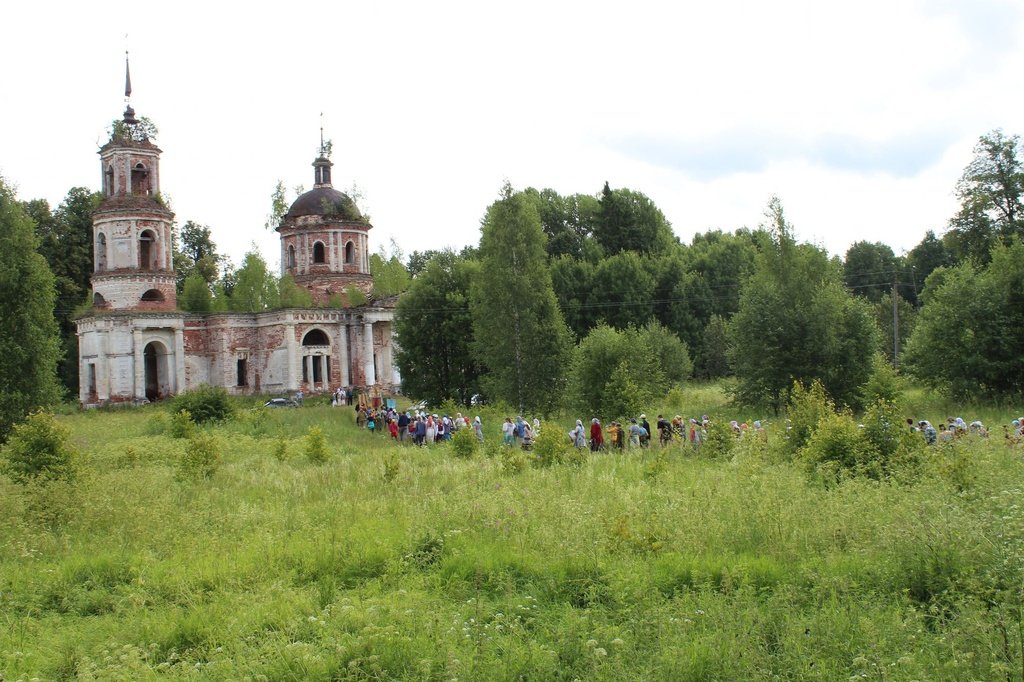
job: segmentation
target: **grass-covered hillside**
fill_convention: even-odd
[[[356,428],[352,410],[319,406],[271,411],[241,409],[233,420],[188,434],[166,406],[61,415],[76,453],[73,478],[23,484],[0,476],[0,679],[460,680],[751,680],[755,679],[1020,680],[1023,674],[1024,449],[1006,445],[997,421],[989,439],[968,437],[920,452],[915,464],[874,477],[850,473],[827,478],[812,470],[805,454],[786,454],[784,422],[770,419],[767,433],[695,453],[688,446],[548,459],[545,467],[498,446],[501,412],[483,411],[489,443],[472,454],[447,445],[417,449]],[[703,389],[667,411],[753,420],[757,415],[730,415],[713,389]],[[560,438],[576,419],[542,426]],[[323,434],[327,460],[320,459],[311,429]],[[1010,421],[1010,409],[990,408],[989,419]],[[921,405],[937,421],[949,405]]]

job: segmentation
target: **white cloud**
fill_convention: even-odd
[[[979,135],[999,125],[1010,133],[1024,132],[1018,66],[1024,62],[1021,13],[1010,3],[863,2],[852,6],[802,1],[690,3],[529,2],[497,8],[487,3],[298,3],[279,5],[183,2],[170,7],[135,5],[130,13],[103,13],[85,3],[25,4],[9,9],[0,43],[8,101],[0,117],[0,169],[25,198],[44,197],[56,204],[71,186],[100,184],[95,149],[107,124],[122,111],[124,33],[131,47],[135,109],[160,125],[163,190],[171,197],[180,223],[192,219],[211,226],[216,240],[237,262],[254,239],[271,262],[278,258],[276,236],[262,228],[275,181],[310,187],[321,113],[334,143],[335,185],[345,190],[354,180],[365,193],[377,245],[396,236],[408,251],[476,242],[480,218],[506,178],[516,186],[550,187],[564,194],[599,191],[604,181],[645,192],[662,208],[683,240],[699,230],[757,225],[769,195],[779,194],[800,235],[840,253],[857,238],[884,241],[898,250],[912,247],[928,229],[941,229],[954,209],[951,191]]]

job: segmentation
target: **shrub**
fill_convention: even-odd
[[[730,456],[736,444],[736,437],[730,425],[714,418],[707,426],[704,439],[699,452],[701,456],[714,459],[721,458],[726,458]],[[688,436],[684,435],[684,442]]]
[[[182,409],[172,415],[169,424],[169,432],[172,437],[181,439],[193,437],[195,431],[195,423],[192,418],[191,414],[188,410]]]
[[[51,414],[44,412],[38,412],[30,415],[23,423],[15,425],[8,441],[2,450],[3,457],[2,466],[5,473],[14,481],[21,484],[37,481],[43,482],[57,480],[72,481],[75,477],[75,460],[78,453],[67,443],[69,431],[57,422]]]
[[[212,477],[219,466],[221,457],[220,450],[220,445],[215,436],[208,433],[197,433],[191,437],[179,462],[179,478],[183,480],[193,480]]]
[[[472,458],[476,455],[479,445],[475,434],[471,428],[463,428],[453,434],[450,442],[452,451],[455,456],[466,459]]]
[[[879,477],[877,452],[867,438],[864,432],[854,421],[848,413],[831,413],[824,416],[818,423],[800,454],[805,460],[811,470],[823,475],[826,479],[837,480],[847,474],[865,473],[874,478]]]
[[[326,438],[322,430],[317,426],[312,426],[309,429],[305,438],[305,443],[304,452],[307,458],[312,462],[316,464],[321,464],[326,462],[329,458],[329,452],[327,447]]]
[[[859,388],[859,395],[862,405],[870,406],[880,401],[884,401],[888,403],[898,403],[901,399],[905,388],[904,382],[897,372],[889,363],[883,354],[877,352],[872,361],[872,371],[867,381]]]
[[[787,411],[789,427],[784,447],[787,455],[792,456],[799,452],[809,441],[820,420],[835,412],[834,405],[828,396],[823,386],[819,381],[815,380],[808,389],[798,382],[794,382],[790,395]]]
[[[879,472],[884,475],[889,475],[901,470],[909,472],[918,466],[925,447],[924,439],[909,430],[900,416],[900,411],[895,403],[884,401],[879,401],[869,407],[864,416],[864,435],[875,451]]]
[[[391,483],[396,479],[400,472],[400,460],[392,453],[388,453],[383,460],[383,478],[385,483]]]
[[[287,460],[289,456],[288,447],[288,441],[284,438],[280,438],[276,440],[272,449],[272,454],[279,462],[283,462]]]
[[[521,450],[507,447],[501,447],[501,463],[502,471],[508,475],[516,475],[522,472],[526,465],[526,458]]]
[[[226,390],[204,384],[192,391],[186,392],[177,396],[173,402],[173,411],[187,410],[196,424],[225,421],[233,417],[233,410]]]
[[[547,467],[564,462],[575,448],[554,424],[539,432],[534,440],[532,452],[534,465],[540,467]]]

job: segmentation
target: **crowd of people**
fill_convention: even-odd
[[[471,429],[479,442],[484,443],[483,425],[479,416],[470,419],[457,412],[454,417],[415,410],[400,411],[392,407],[379,407],[356,404],[356,424],[376,433],[386,433],[396,441],[424,445],[450,440],[453,434],[463,429]],[[567,435],[570,444],[580,449],[589,448],[593,453],[610,449],[645,448],[651,445],[653,430],[645,413],[626,422],[612,421],[605,428],[597,417],[592,418],[588,429],[579,418]],[[675,444],[687,444],[696,450],[706,441],[711,423],[708,414],[687,419],[680,415],[669,417],[659,414],[654,424],[658,445],[665,447]],[[968,422],[959,417],[950,417],[936,428],[927,420],[906,419],[906,426],[913,433],[919,434],[929,446],[950,442],[967,435],[987,438],[990,432],[980,420]],[[501,426],[501,440],[504,445],[530,450],[542,426],[539,419],[528,420],[519,416],[505,418]],[[763,434],[766,426],[758,419],[750,423],[733,420],[728,423],[731,434],[742,439],[748,433]],[[1005,439],[1011,444],[1024,443],[1024,416],[1003,427]],[[332,404],[344,405],[343,399]]]

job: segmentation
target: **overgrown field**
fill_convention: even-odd
[[[1024,577],[1023,450],[1006,446],[998,428],[988,440],[970,438],[930,450],[919,472],[881,482],[855,476],[829,485],[808,474],[803,462],[777,456],[783,430],[773,425],[765,439],[748,435],[726,458],[696,455],[687,447],[589,456],[585,461],[537,467],[497,448],[500,413],[483,412],[494,445],[470,458],[458,457],[450,446],[414,449],[356,429],[349,409],[250,410],[223,425],[199,428],[221,455],[209,478],[180,464],[191,441],[175,437],[167,407],[63,415],[79,454],[77,482],[25,487],[0,477],[0,679],[415,679],[748,680],[753,679],[1020,680],[1024,674],[1022,615]],[[307,457],[307,434],[314,425],[325,435],[328,459],[320,464]],[[568,431],[570,419],[546,428]]]

